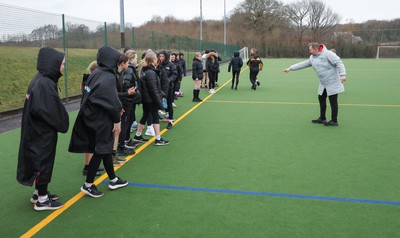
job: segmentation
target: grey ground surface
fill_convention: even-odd
[[[20,128],[21,124],[22,115],[17,115],[12,117],[0,120],[0,134],[13,130]],[[77,101],[70,102],[65,104],[65,106],[68,112],[74,111],[79,109],[80,104],[80,100],[75,100]]]

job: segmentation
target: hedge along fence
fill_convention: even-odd
[[[34,10],[0,3],[0,78],[1,82],[0,93],[0,112],[21,108],[24,102],[26,90],[30,81],[36,72],[36,65],[37,55],[40,47],[49,46],[57,49],[66,52],[66,66],[63,77],[59,80],[59,90],[61,99],[81,94],[80,86],[82,75],[87,72],[88,65],[96,59],[97,49],[105,44],[120,49],[121,45],[121,36],[119,24],[94,21]],[[202,41],[185,36],[177,36],[131,27],[125,30],[125,46],[136,49],[139,59],[142,52],[150,48],[156,51],[163,49],[184,53],[187,67],[190,70],[194,53],[201,49],[213,49],[220,53],[223,60],[227,60],[241,47],[214,42]]]

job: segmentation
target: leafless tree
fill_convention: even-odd
[[[298,40],[299,46],[301,46],[303,42],[303,37],[305,33],[310,27],[310,5],[308,0],[302,0],[297,2],[296,2],[286,5],[285,10],[287,18],[290,20],[291,25],[295,27],[295,30],[296,36]]]
[[[272,29],[277,26],[282,22],[284,18],[283,5],[280,1],[274,0],[245,0],[234,10],[234,14],[244,14],[244,24],[246,28],[252,31],[253,35],[258,41],[260,45],[262,54],[267,52],[267,33],[271,32]]]
[[[312,32],[312,37],[315,42],[321,37],[325,35],[333,30],[335,26],[339,23],[341,18],[338,14],[333,12],[331,8],[329,7],[323,2],[319,0],[310,0],[309,2],[310,8],[310,12],[309,21]]]

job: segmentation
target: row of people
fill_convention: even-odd
[[[176,72],[175,65],[167,60],[167,52],[160,52],[159,57],[153,52],[148,52],[142,62],[142,74],[138,79],[135,71],[136,67],[130,67],[130,63],[134,64],[135,52],[128,51],[124,54],[112,47],[104,46],[99,49],[96,62],[91,65],[91,74],[86,77],[80,109],[73,128],[68,151],[75,153],[85,153],[86,182],[81,186],[81,191],[92,197],[100,197],[104,195],[94,184],[94,179],[102,161],[110,181],[108,187],[112,190],[127,186],[128,182],[116,176],[113,164],[113,154],[117,147],[125,147],[131,142],[144,142],[149,141],[140,135],[146,121],[151,120],[156,136],[155,145],[168,145],[169,141],[163,140],[160,135],[158,110],[165,110],[162,101],[163,96],[170,100],[173,96],[173,80],[167,78]],[[30,201],[35,204],[34,209],[39,211],[46,210],[56,210],[64,205],[58,201],[59,195],[48,192],[48,185],[51,180],[55,157],[58,132],[67,133],[69,126],[69,116],[57,92],[57,83],[64,69],[65,54],[49,47],[40,48],[37,63],[38,72],[32,80],[27,91],[21,127],[21,139],[18,159],[17,176],[17,181],[22,184],[30,186],[35,185],[35,190]],[[142,92],[140,96],[143,107],[143,115],[139,122],[138,128],[133,140],[128,139],[130,135],[130,123],[134,118],[132,111],[134,99],[138,92]],[[128,80],[127,74],[136,75],[137,85],[126,84]],[[168,88],[162,88],[160,83],[164,80],[168,82]],[[173,111],[169,110],[170,119],[173,119]],[[173,109],[169,101],[169,108]]]

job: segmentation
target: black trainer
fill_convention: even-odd
[[[260,83],[257,79],[256,84],[257,82],[257,86],[260,86]]]
[[[38,200],[33,208],[37,211],[51,210],[55,210],[61,208],[64,204],[60,202],[49,199],[48,198],[45,202],[41,203]]]
[[[131,149],[135,149],[140,143],[141,142],[134,141],[131,139],[130,139],[125,143],[125,147]]]
[[[143,137],[142,135],[138,136],[135,135],[133,139],[135,141],[142,142],[146,142],[149,140],[144,138]]]
[[[319,124],[325,124],[326,122],[326,120],[324,119],[319,118],[315,120],[312,120],[312,123]]]
[[[332,121],[326,122],[323,124],[326,126],[338,126],[339,125],[338,122],[335,122],[331,120]]]
[[[128,181],[126,180],[120,179],[122,178],[117,177],[117,181],[115,182],[110,181],[109,186],[108,185],[109,189],[114,190],[119,188],[124,187],[128,185]]]
[[[54,201],[59,199],[61,197],[57,194],[51,194],[48,190],[48,197],[49,199]],[[33,194],[30,201],[32,202],[30,203],[36,204],[38,201],[38,196],[37,194]]]
[[[173,123],[169,122],[166,127],[166,129],[171,129],[173,125],[171,124]]]
[[[94,184],[90,187],[86,187],[84,183],[81,188],[81,191],[86,194],[92,197],[98,198],[96,197],[101,197],[105,194],[103,192],[99,191],[95,185]]]
[[[168,145],[170,142],[161,138],[159,139],[161,140],[157,140],[157,138],[155,141],[155,145],[158,146]]]
[[[135,154],[135,151],[131,149],[127,148],[125,146],[123,147],[118,147],[117,152],[118,154],[123,156],[127,156]]]

